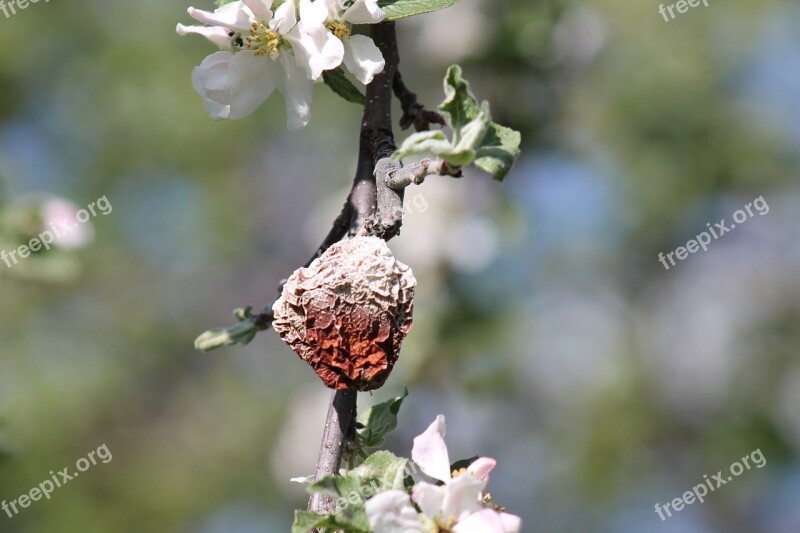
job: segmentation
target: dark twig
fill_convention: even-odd
[[[351,224],[351,231],[375,234],[387,239],[395,235],[401,223],[403,192],[390,189],[386,184],[390,171],[401,166],[388,159],[395,150],[391,118],[392,84],[399,62],[394,22],[385,22],[372,26],[372,38],[382,51],[386,64],[382,73],[377,76],[367,88],[364,112],[361,129],[358,165],[353,188],[349,200],[356,214]],[[357,392],[349,391],[335,391],[332,395],[315,475],[316,480],[338,473],[342,457],[349,440],[353,436],[356,412]],[[308,509],[319,514],[329,514],[335,511],[335,501],[332,497],[314,494],[310,499]],[[399,203],[399,214],[395,212]],[[380,231],[369,231],[370,227]]]
[[[404,131],[413,125],[418,132],[431,130],[431,124],[445,125],[444,117],[437,112],[428,110],[418,102],[418,96],[406,86],[399,70],[394,74],[393,87],[394,93],[400,102],[403,114],[400,120],[400,126]]]
[[[317,467],[316,479],[329,475],[334,475],[338,473],[346,445],[355,422],[356,412],[357,390],[335,390],[331,396],[331,400],[324,429]],[[309,509],[319,514],[333,514],[336,509],[336,504],[333,498],[319,494],[313,494],[309,500]]]

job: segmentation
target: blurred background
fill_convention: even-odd
[[[479,98],[490,100],[496,120],[524,132],[524,156],[502,185],[476,172],[461,180],[432,180],[407,192],[408,209],[403,234],[390,245],[418,277],[415,324],[387,387],[361,398],[362,406],[411,390],[388,448],[408,456],[412,439],[440,413],[447,417],[452,458],[488,455],[499,459],[489,487],[496,501],[524,518],[524,531],[675,532],[752,531],[776,533],[800,532],[800,183],[800,6],[789,0],[709,2],[665,23],[655,1],[464,0],[449,10],[399,23],[403,75],[430,107],[442,100],[441,80],[447,66],[459,61]],[[11,518],[0,512],[0,532],[192,531],[201,533],[288,531],[294,509],[306,506],[304,490],[288,478],[313,473],[329,393],[306,364],[269,331],[250,344],[201,355],[192,348],[194,336],[213,326],[230,325],[233,308],[272,303],[278,282],[303,263],[325,234],[345,197],[355,168],[360,110],[318,86],[311,125],[297,135],[286,132],[283,100],[275,95],[252,116],[237,122],[211,122],[190,84],[190,70],[214,49],[200,37],[177,37],[174,25],[190,22],[184,2],[75,0],[33,4],[0,22],[0,248],[14,249],[48,220],[45,206],[83,208],[105,196],[114,210],[94,217],[63,245],[0,270],[0,499],[12,500],[105,443],[114,457]],[[653,510],[758,448],[767,462],[664,521]],[[770,208],[667,271],[657,259],[761,195]],[[212,8],[212,0],[196,0],[195,7]]]

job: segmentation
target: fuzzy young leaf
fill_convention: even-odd
[[[361,92],[345,75],[341,68],[336,69],[323,72],[323,79],[326,85],[336,94],[345,100],[352,103],[363,105],[365,101],[365,97]]]
[[[359,445],[363,448],[377,448],[383,444],[387,435],[397,427],[397,416],[404,400],[408,395],[408,390],[405,389],[403,395],[373,406],[369,409],[358,416],[358,421],[363,427],[357,430]]]
[[[415,133],[409,136],[392,156],[393,159],[398,161],[404,157],[416,154],[423,154],[430,153],[438,155],[451,152],[453,148],[452,144],[443,132],[438,130]]]
[[[250,343],[259,331],[252,313],[252,307],[247,308],[234,310],[234,313],[238,320],[237,324],[227,328],[215,328],[207,331],[200,335],[195,341],[195,348],[200,351],[206,352],[220,347],[238,344],[246,345]]]
[[[509,172],[520,154],[521,134],[516,131],[493,122],[488,102],[479,103],[472,92],[469,84],[463,77],[461,68],[457,65],[449,67],[444,83],[446,98],[439,108],[453,132],[453,139],[448,139],[442,131],[423,132],[412,135],[407,138],[393,156],[396,161],[410,155],[431,154],[439,157],[452,168],[459,169],[473,163],[479,168],[492,176],[495,180],[502,181]]]
[[[439,108],[454,131],[457,140],[460,135],[460,130],[469,123],[476,119],[481,111],[481,107],[473,94],[469,83],[464,79],[461,67],[453,64],[448,70],[444,81],[445,99]]]
[[[435,11],[447,8],[455,4],[459,0],[380,0],[379,5],[386,14],[385,20],[390,21]]]
[[[294,521],[292,526],[291,533],[307,533],[312,530],[319,530],[324,532],[331,531],[343,531],[349,533],[359,533],[359,531],[350,528],[345,524],[339,524],[334,516],[324,516],[313,512],[307,511],[296,510]]]
[[[492,176],[496,181],[503,181],[520,155],[521,136],[519,132],[492,122],[476,154],[475,165]]]
[[[363,464],[341,475],[333,476],[327,476],[315,482],[307,488],[310,493],[321,493],[335,498],[337,505],[336,517],[337,523],[346,525],[359,531],[369,531],[369,526],[364,505],[366,501],[378,493],[393,489],[403,489],[407,459],[397,457],[387,451],[379,451],[368,457]]]

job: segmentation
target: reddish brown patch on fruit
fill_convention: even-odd
[[[273,306],[275,331],[303,359],[310,364],[328,387],[338,389],[375,390],[384,384],[397,360],[401,344],[412,324],[413,298],[416,281],[409,267],[397,261],[384,241],[375,237],[357,237],[334,245],[307,268],[298,269],[287,281],[281,297]]]

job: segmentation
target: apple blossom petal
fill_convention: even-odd
[[[300,20],[308,27],[324,26],[325,21],[330,17],[329,6],[325,0],[313,2],[310,0],[300,0],[299,6]]]
[[[455,533],[506,533],[505,525],[499,513],[490,509],[485,509],[478,512],[473,513],[458,522],[451,530]]]
[[[278,90],[282,93],[286,102],[287,114],[287,128],[292,131],[297,131],[307,125],[310,119],[314,87],[314,83],[308,79],[303,70],[296,65],[296,61],[290,52],[284,52],[279,55],[278,62],[270,62]]]
[[[482,492],[486,483],[468,474],[465,475],[460,475],[452,479],[446,486],[445,498],[442,504],[442,514],[447,517],[454,516],[459,520],[468,514],[475,512],[481,509],[481,501]]]
[[[178,24],[175,31],[181,36],[192,34],[197,34],[203,36],[223,50],[232,50],[231,42],[231,38],[227,29],[219,26],[197,26],[199,25],[186,26],[182,24]]]
[[[86,222],[78,224],[77,215],[81,208],[67,200],[59,198],[53,198],[43,202],[40,208],[42,220],[46,228],[60,227],[53,242],[59,248],[67,250],[75,250],[85,247],[94,239],[94,228],[90,223]]]
[[[216,120],[228,118],[230,114],[230,107],[225,87],[229,84],[228,79],[230,60],[234,54],[226,51],[219,51],[206,57],[201,64],[192,71],[192,82],[196,91],[204,100],[204,105],[211,118]]]
[[[254,21],[251,13],[240,1],[224,5],[213,12],[204,11],[191,7],[187,10],[190,16],[196,20],[212,26],[219,26],[240,31],[248,31]]]
[[[328,10],[328,20],[335,20],[339,18],[339,15],[342,11],[347,0],[317,0],[325,2]]]
[[[420,435],[415,438],[412,450],[412,459],[425,474],[440,481],[449,481],[451,477],[449,454],[444,439],[446,432],[445,419],[444,415],[439,415],[433,423]]]
[[[341,20],[354,24],[375,24],[383,21],[386,15],[384,11],[378,6],[378,0],[356,0],[352,6],[341,16]]]
[[[272,1],[258,0],[241,0],[250,10],[258,21],[265,24],[269,23],[271,21],[273,14],[271,8]]]
[[[270,29],[277,32],[282,35],[286,35],[294,28],[297,23],[296,8],[295,0],[287,0],[277,8],[273,18],[270,22]]]
[[[230,70],[229,77],[231,84],[229,88],[230,94],[230,114],[229,118],[234,120],[242,118],[252,113],[272,94],[276,85],[267,66],[272,60],[263,56],[257,56],[253,51],[242,51],[233,55],[230,61]]]
[[[496,467],[496,459],[485,457],[480,457],[468,466],[467,471],[468,473],[485,482],[487,482],[489,473]]]
[[[275,85],[267,68],[270,59],[257,56],[252,51],[244,51],[234,54],[230,52],[220,51],[209,56],[193,71],[192,79],[195,89],[204,99],[205,108],[213,119],[239,119],[250,114],[273,92]]]
[[[521,530],[522,522],[521,518],[519,516],[508,513],[503,512],[499,514],[503,522],[504,528],[505,533],[517,533]]]
[[[307,27],[302,19],[286,37],[292,46],[297,58],[297,64],[305,69],[309,79],[316,81],[321,78],[323,71],[334,69],[342,63],[344,56],[344,44],[323,26]]]
[[[424,533],[423,526],[415,509],[411,504],[408,494],[398,490],[391,490],[380,493],[365,503],[365,509],[371,530],[375,533]]]
[[[434,485],[426,482],[417,482],[412,489],[412,496],[414,501],[418,506],[424,515],[433,520],[440,514],[445,497],[446,487]]]
[[[369,37],[361,35],[352,35],[349,39],[345,39],[344,44],[344,63],[348,70],[353,73],[360,82],[366,85],[370,83],[376,74],[382,72],[385,66],[385,61],[379,48],[374,44],[373,40]]]

